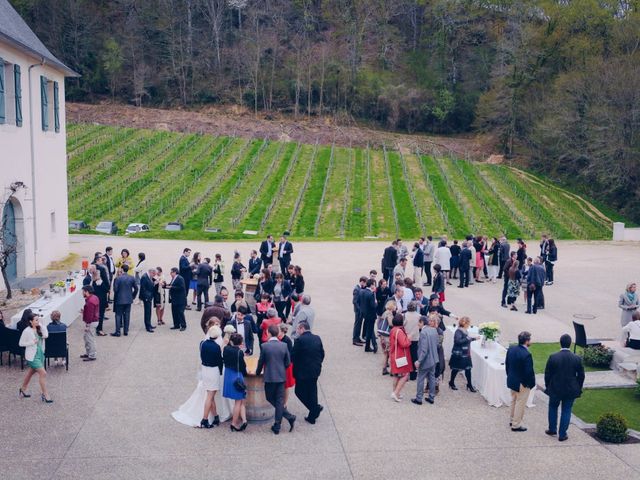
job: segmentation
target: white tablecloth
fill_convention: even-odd
[[[29,308],[35,313],[43,316],[40,322],[47,326],[50,322],[50,315],[52,311],[57,310],[61,312],[61,322],[67,325],[71,325],[80,314],[80,310],[84,305],[84,299],[82,295],[82,280],[75,279],[76,290],[72,293],[68,292],[65,296],[54,294],[49,299],[42,297],[26,307],[25,309]],[[24,309],[13,316],[11,320],[11,328],[15,329],[22,316]]]
[[[485,348],[481,347],[481,340],[471,342],[471,353],[473,366],[472,375],[473,385],[487,401],[490,406],[500,407],[504,405],[509,406],[511,402],[511,392],[506,383],[506,373],[505,366],[506,348],[495,342]],[[443,346],[445,355],[449,360],[453,344],[453,338],[456,327],[448,326],[444,337]],[[531,391],[527,404],[528,408],[535,406],[533,402],[536,386]],[[478,327],[471,327],[468,332],[473,336],[478,334]]]

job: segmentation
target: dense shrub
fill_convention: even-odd
[[[610,364],[614,354],[613,350],[602,345],[591,347],[585,349],[583,355],[583,359],[585,364],[592,367],[603,368],[608,368]]]
[[[596,434],[601,440],[612,443],[623,443],[627,438],[627,431],[628,427],[626,419],[622,415],[615,413],[604,413],[599,418],[597,424],[597,429]]]

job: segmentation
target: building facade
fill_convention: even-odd
[[[15,281],[46,267],[51,261],[63,258],[68,254],[68,234],[65,111],[65,77],[78,75],[51,54],[6,0],[0,0],[0,204],[3,233],[1,237],[7,245],[15,245],[15,253],[11,255],[7,271],[10,282]],[[0,276],[0,290],[5,287]]]

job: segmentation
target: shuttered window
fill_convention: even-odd
[[[22,106],[21,83],[21,71],[19,65],[15,64],[14,67],[15,103],[15,119],[17,127],[21,127],[23,122],[22,113]]]
[[[5,95],[5,67],[4,60],[0,57],[0,124],[4,124],[6,120]]]
[[[41,96],[41,122],[43,131],[48,131],[49,127],[49,120],[48,116],[49,112],[48,107],[48,99],[47,84],[48,82],[45,76],[40,76]]]
[[[54,81],[53,84],[54,109],[54,122],[55,132],[58,133],[60,132],[59,108],[59,86],[57,81]]]

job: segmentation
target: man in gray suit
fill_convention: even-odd
[[[430,405],[434,403],[435,392],[436,386],[435,371],[438,360],[438,343],[439,339],[436,327],[436,319],[430,318],[427,325],[424,325],[420,333],[419,339],[417,360],[415,362],[415,366],[418,371],[417,382],[417,391],[416,398],[411,399],[412,403],[419,405],[423,403],[425,377],[428,379],[428,384],[429,394],[426,400]]]
[[[138,288],[134,278],[127,273],[129,269],[128,265],[123,265],[122,269],[124,273],[115,279],[114,284],[114,290],[115,332],[110,335],[115,337],[119,337],[121,328],[124,327],[124,335],[127,336],[128,334],[130,319],[131,305],[138,292]]]
[[[296,416],[288,412],[284,405],[286,374],[286,370],[291,362],[287,344],[278,340],[279,328],[277,325],[269,325],[268,332],[270,336],[268,341],[263,343],[256,371],[256,375],[260,375],[264,366],[265,369],[264,374],[265,394],[266,398],[275,408],[275,422],[271,429],[275,435],[279,434],[283,416],[289,423],[291,432],[293,429]]]
[[[312,307],[310,306],[311,300],[310,296],[306,294],[302,296],[301,302],[299,302],[294,310],[293,320],[292,327],[293,332],[291,336],[295,341],[299,337],[298,330],[298,325],[302,322],[307,322],[311,330],[313,329],[313,325],[315,317],[315,313]]]

